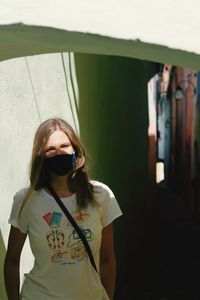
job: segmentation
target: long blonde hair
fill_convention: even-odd
[[[85,155],[85,151],[79,139],[71,126],[67,122],[62,119],[58,118],[52,118],[43,122],[38,128],[36,132],[33,144],[32,155],[30,166],[30,184],[25,195],[21,210],[22,209],[34,190],[36,191],[46,186],[46,185],[50,179],[50,175],[45,165],[44,161],[45,157],[44,152],[44,148],[51,134],[57,130],[63,131],[68,137],[75,151],[76,155],[76,166],[74,170],[69,174],[68,179],[68,183],[70,191],[76,193],[77,197],[77,204],[80,209],[86,207],[90,203],[95,204],[94,196],[92,186],[89,180],[86,168]]]

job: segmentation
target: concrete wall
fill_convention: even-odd
[[[40,122],[50,117],[58,116],[67,119],[71,124],[75,130],[79,131],[77,120],[77,113],[75,107],[75,97],[78,93],[76,83],[73,56],[66,53],[63,55],[59,54],[43,55],[17,59],[6,61],[0,63],[0,116],[1,139],[0,142],[0,161],[1,165],[0,180],[1,205],[0,216],[0,226],[5,246],[8,238],[9,226],[7,222],[12,204],[12,198],[16,191],[28,184],[28,166],[31,155],[32,142],[35,131]],[[22,266],[21,273],[25,272],[29,269],[33,262],[31,253],[28,249],[28,242],[22,257]],[[2,239],[0,241],[0,290],[3,294],[3,288],[2,267],[5,250]],[[72,88],[72,78],[74,83],[74,88]],[[3,295],[0,294],[0,299],[3,300]]]

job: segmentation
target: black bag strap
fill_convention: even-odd
[[[77,224],[72,216],[63,203],[57,194],[54,190],[51,185],[48,184],[47,187],[50,192],[55,199],[57,203],[63,211],[66,216],[78,234],[83,244],[84,245],[90,259],[92,265],[96,271],[97,273],[97,270],[95,262],[93,257],[92,252],[88,243],[85,236],[80,228]]]

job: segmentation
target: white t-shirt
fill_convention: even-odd
[[[23,300],[108,300],[106,292],[101,283],[99,275],[94,269],[91,263],[83,245],[78,235],[52,196],[47,193],[44,189],[38,191],[34,191],[22,211],[20,218],[18,216],[26,189],[20,191],[15,195],[10,217],[9,223],[15,227],[19,228],[21,232],[28,234],[31,248],[35,261],[32,269],[25,277],[21,292]],[[72,196],[61,199],[81,229],[84,230],[86,237],[92,251],[97,268],[99,269],[100,249],[102,229],[122,214],[118,204],[112,192],[106,185],[96,181],[91,181],[94,187],[95,196],[98,206],[88,205],[87,209],[78,210],[76,202],[76,196],[74,193]]]

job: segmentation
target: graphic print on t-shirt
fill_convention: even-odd
[[[87,255],[85,248],[77,233],[74,229],[70,222],[66,218],[66,216],[59,212],[53,212],[49,212],[44,215],[43,214],[43,218],[48,225],[51,229],[47,232],[46,237],[48,246],[52,253],[51,258],[52,263],[71,264],[84,260]],[[84,224],[89,218],[91,215],[86,212],[81,211],[77,210],[72,213],[74,219],[82,231],[88,241],[92,241],[94,237],[93,232],[89,229],[85,229]]]

